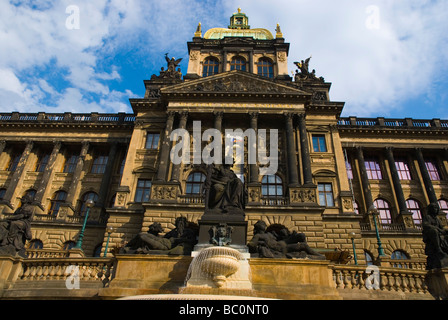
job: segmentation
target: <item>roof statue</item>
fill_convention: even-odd
[[[178,68],[179,65],[182,60],[182,58],[176,59],[173,57],[171,59],[168,57],[168,53],[165,53],[165,59],[167,63],[167,70],[165,70],[162,66],[159,76],[154,75],[150,78],[153,79],[157,78],[162,79],[170,78],[173,79],[181,79],[182,77],[182,73],[180,68]]]
[[[316,73],[314,69],[310,72],[309,69],[309,63],[312,57],[311,55],[310,57],[304,60],[301,60],[301,62],[294,62],[294,63],[298,68],[295,73],[294,78],[295,82],[299,82],[301,80],[317,80],[323,82],[325,81],[323,77],[319,77],[319,78],[316,77]]]

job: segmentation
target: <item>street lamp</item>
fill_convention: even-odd
[[[355,239],[356,235],[354,232],[350,232],[349,235],[350,240],[351,238],[353,248],[354,258],[355,265],[358,265],[356,251],[354,239]]]
[[[107,255],[108,249],[111,233],[113,233],[115,230],[116,229],[111,226],[109,226],[106,228],[107,232],[108,235],[105,249],[104,253],[104,257],[108,256]]]
[[[84,234],[85,229],[88,218],[89,212],[91,207],[93,207],[95,203],[94,202],[92,199],[88,199],[85,204],[86,204],[87,208],[86,213],[84,220],[83,226],[80,233],[78,240],[74,248],[83,250],[82,249],[82,245]]]
[[[373,205],[369,207],[368,212],[369,213],[373,214],[372,215],[373,220],[376,233],[377,242],[378,246],[378,251],[379,257],[383,256],[385,255],[383,250],[381,241],[379,233],[378,226],[376,220],[376,215],[378,215],[378,211],[376,207]]]

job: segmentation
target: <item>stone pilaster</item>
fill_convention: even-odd
[[[287,152],[288,177],[288,185],[291,187],[297,187],[299,184],[298,171],[298,167],[296,159],[296,150],[294,140],[294,128],[293,123],[294,113],[285,113],[286,136],[287,148],[286,152]]]
[[[175,114],[175,112],[167,112],[167,118],[166,125],[159,158],[159,163],[157,172],[156,177],[156,181],[166,181],[167,172],[169,167],[169,156],[171,143],[170,136],[172,132]]]

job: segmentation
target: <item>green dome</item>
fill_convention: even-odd
[[[269,30],[260,28],[252,29],[238,29],[216,28],[212,28],[205,33],[204,38],[207,39],[222,39],[225,37],[251,37],[257,40],[270,40],[274,39],[273,35]]]

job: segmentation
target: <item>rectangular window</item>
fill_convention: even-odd
[[[433,160],[426,160],[425,163],[427,170],[432,181],[441,181],[439,171],[436,162]]]
[[[319,183],[318,186],[319,200],[319,204],[322,206],[330,207],[334,207],[334,200],[332,188],[332,184],[330,183]]]
[[[325,135],[314,135],[312,136],[313,148],[314,152],[327,152],[327,149],[325,139]]]
[[[43,154],[39,156],[36,166],[36,172],[44,172],[49,160],[50,156],[49,154]]]
[[[139,203],[144,202],[148,202],[150,198],[151,190],[151,184],[152,186],[151,180],[143,179],[139,179],[137,185],[137,187],[134,201]]]
[[[157,133],[148,133],[147,136],[145,148],[148,149],[153,150],[157,150],[159,145],[159,141],[160,135]]]
[[[103,174],[105,171],[108,160],[108,156],[100,155],[95,158],[92,166],[91,173],[98,174]]]
[[[382,174],[379,162],[377,160],[373,159],[367,159],[369,160],[365,160],[365,165],[367,173],[368,179],[371,180],[381,180],[382,178]]]
[[[65,163],[64,165],[63,172],[66,173],[73,173],[75,170],[78,160],[79,157],[76,155],[71,155]]]
[[[6,171],[10,171],[11,172],[15,171],[19,163],[21,156],[20,154],[12,154],[8,165],[6,169]]]
[[[403,160],[396,160],[395,163],[400,180],[412,180],[411,173],[407,161]]]

